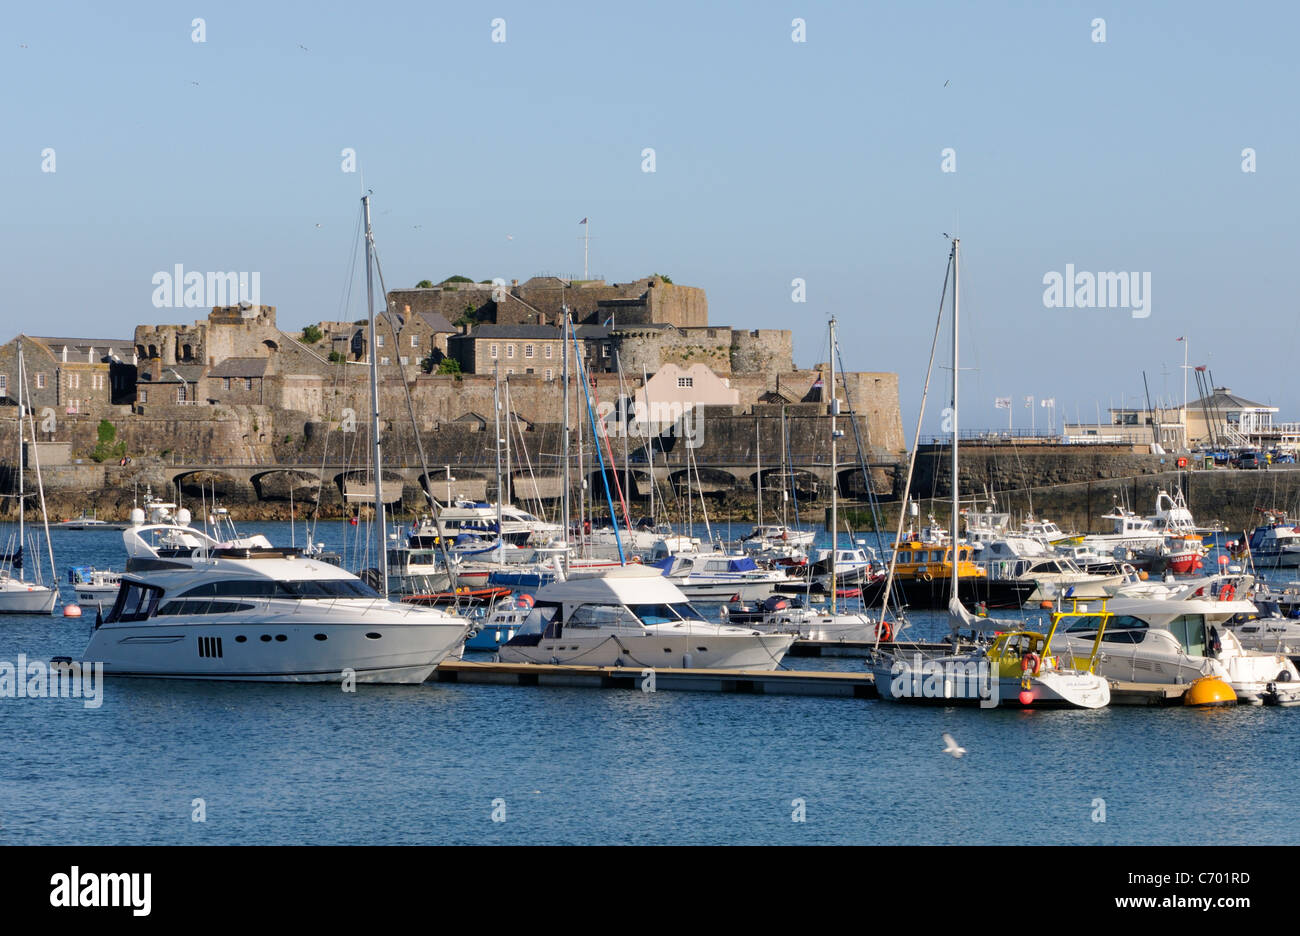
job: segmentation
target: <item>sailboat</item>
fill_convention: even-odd
[[[24,566],[25,526],[25,504],[24,425],[31,422],[24,405],[25,374],[22,344],[20,339],[17,344],[18,376],[18,444],[17,448],[18,510],[17,541],[5,557],[8,566],[0,571],[0,613],[21,614],[40,614],[53,612],[57,597],[57,588],[40,582],[39,555],[35,557],[37,567],[34,581],[26,577]],[[40,483],[39,460],[35,443],[35,431],[32,425],[32,450],[35,461],[47,546],[49,542],[48,520],[45,516],[43,488]],[[50,564],[52,577],[54,564],[51,545],[50,550]]]
[[[1060,608],[1052,614],[1050,628],[1045,632],[1022,628],[1016,621],[998,627],[999,632],[992,646],[927,658],[921,653],[876,652],[870,663],[879,698],[895,701],[937,704],[978,704],[985,708],[1004,705],[1100,708],[1110,703],[1110,682],[1098,673],[1101,642],[1111,616],[1103,600],[1097,610],[1075,600],[1069,611]],[[980,630],[985,624],[965,609],[959,595],[961,554],[970,549],[958,540],[960,508],[958,424],[959,402],[959,239],[953,238],[949,260],[953,291],[952,317],[951,494],[950,572],[947,576],[948,606],[954,637],[961,628]],[[1078,618],[1087,619],[1093,640],[1090,653],[1065,659],[1053,652],[1052,641],[1062,621],[1073,620],[1066,629],[1078,629]],[[898,560],[897,550],[885,586],[886,596]]]

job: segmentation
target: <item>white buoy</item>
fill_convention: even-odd
[[[82,616],[82,610],[79,605],[72,603],[70,604],[66,604],[63,608],[63,616],[69,618],[78,618]]]

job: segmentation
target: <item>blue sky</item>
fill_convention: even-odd
[[[1219,382],[1300,420],[1293,259],[1297,246],[1296,6],[1282,3],[726,3],[228,3],[27,4],[9,9],[0,30],[5,208],[0,214],[0,271],[7,285],[0,339],[22,330],[117,337],[143,322],[190,321],[197,310],[154,309],[152,274],[171,269],[260,271],[263,300],[278,307],[282,328],[362,313],[358,295],[343,309],[361,180],[374,191],[375,233],[389,288],[461,272],[476,279],[582,272],[581,217],[592,218],[592,271],[620,281],[657,271],[708,290],[712,321],[739,327],[793,328],[799,364],[825,360],[825,319],[836,313],[849,368],[900,372],[905,427],[910,439],[946,257],[945,232],[963,237],[963,426],[1005,426],[994,396],[1017,396],[1016,425],[1029,424],[1023,396],[1054,397],[1071,419],[1140,395],[1144,368],[1154,393],[1182,398],[1180,334]],[[1045,309],[1042,277],[1071,263],[1079,271],[1140,271],[1152,274],[1151,316],[1135,320],[1126,309]],[[356,149],[359,173],[341,172],[343,148]],[[807,303],[790,302],[793,278],[807,280]],[[940,171],[943,148],[956,149],[956,172]],[[193,17],[205,19],[206,43],[191,42]],[[791,42],[793,18],[806,20],[806,43]],[[1241,172],[1244,148],[1256,150],[1257,172]],[[655,173],[642,172],[642,148],[655,148]],[[56,150],[56,172],[41,172],[44,148]],[[490,41],[496,17],[506,20],[506,42]],[[1091,41],[1097,17],[1105,20],[1106,42]]]

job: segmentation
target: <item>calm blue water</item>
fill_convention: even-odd
[[[219,843],[1020,843],[1031,825],[1037,841],[1068,844],[1143,843],[1280,843],[1290,841],[1299,804],[1293,750],[1300,737],[1300,711],[1272,709],[1191,710],[1114,708],[1095,712],[1028,712],[917,708],[856,700],[476,686],[366,687],[345,694],[336,687],[232,685],[109,679],[102,708],[86,711],[78,700],[0,700],[0,844]],[[0,618],[0,660],[82,654],[91,624],[90,615],[78,622],[52,616]],[[74,563],[122,567],[119,533],[53,533],[59,574]],[[940,753],[945,730],[970,752],[959,761]],[[861,661],[793,660],[793,667],[857,668]],[[249,524],[286,543],[287,525]],[[194,798],[206,800],[206,823],[191,822]],[[319,538],[339,544],[343,525],[331,524]],[[1095,797],[1105,799],[1106,822],[1092,822]],[[506,822],[491,821],[495,799],[504,800]],[[806,822],[792,822],[793,800],[803,800]]]

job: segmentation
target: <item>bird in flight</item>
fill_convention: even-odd
[[[316,228],[320,228],[323,226],[319,223],[316,223],[315,226]]]
[[[949,80],[946,80],[944,86],[945,87],[947,87],[949,84]]]
[[[507,240],[513,240],[513,235],[511,234],[507,234]]]
[[[945,747],[942,753],[951,755],[955,758],[960,758],[966,753],[966,749],[958,746],[953,737],[949,733],[944,733],[942,737],[945,743]]]
[[[309,52],[309,49],[303,45],[302,44],[298,44],[298,48],[302,49],[305,52]]]
[[[195,81],[191,81],[191,84],[195,86],[199,86],[199,82]]]

